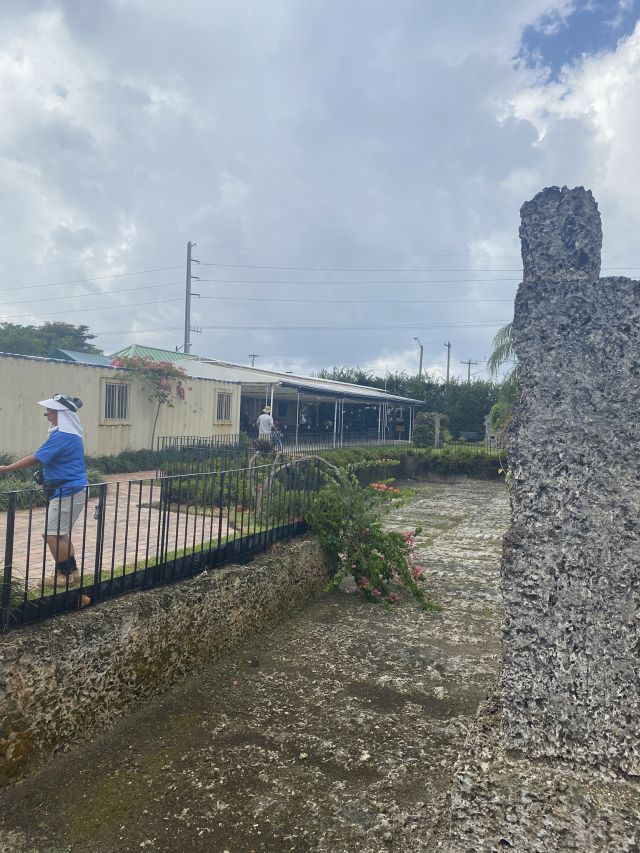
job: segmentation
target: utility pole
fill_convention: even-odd
[[[418,378],[422,377],[423,354],[423,346],[418,338],[414,336],[414,340],[418,342],[420,352]]]
[[[184,337],[184,341],[183,350],[185,354],[189,354],[191,350],[191,331],[195,331],[191,326],[191,297],[200,295],[192,293],[191,288],[192,279],[199,280],[199,277],[192,274],[191,269],[192,263],[200,263],[197,260],[192,258],[192,248],[196,246],[196,243],[188,242],[187,247],[186,274],[185,316]]]
[[[259,357],[259,354],[252,353],[248,355],[251,360],[251,367],[254,367],[255,359],[257,357]]]
[[[470,371],[471,365],[477,365],[478,362],[469,360],[467,361],[462,361],[462,359],[460,363],[469,365],[468,366],[468,375],[467,384],[470,384]]]
[[[451,343],[447,342],[444,344],[447,348],[447,357],[446,380],[446,384],[449,385],[450,373],[450,365]]]

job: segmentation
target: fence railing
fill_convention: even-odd
[[[285,453],[289,452],[294,453],[299,451],[322,450],[345,447],[369,447],[374,446],[411,444],[407,439],[395,439],[390,436],[384,437],[370,432],[345,430],[342,435],[329,430],[321,431],[310,431],[300,429],[296,437],[295,430],[288,430],[281,433],[281,439],[276,436],[272,440],[272,445],[278,449],[282,449]]]
[[[186,436],[162,437],[158,440],[158,459],[156,476],[195,474],[205,471],[221,470],[226,467],[246,467],[257,451],[280,452],[286,456],[345,447],[364,447],[388,445],[407,445],[411,443],[406,440],[383,439],[370,432],[345,432],[342,437],[330,431],[299,431],[297,438],[294,431],[288,431],[274,434],[268,443],[258,443],[257,436],[251,437],[244,434],[240,436],[190,437]]]
[[[479,442],[457,441],[450,441],[448,442],[441,442],[438,449],[455,454],[476,454],[480,455],[490,453],[498,453],[502,448],[494,446],[487,446],[484,441]]]
[[[276,541],[304,532],[306,506],[320,485],[319,460],[300,459],[276,469],[270,464],[188,475],[102,483],[86,488],[86,501],[76,498],[82,509],[71,534],[77,571],[67,575],[56,569],[56,557],[44,541],[43,530],[47,530],[50,541],[57,542],[69,532],[59,497],[46,502],[40,490],[32,489],[8,492],[0,498],[0,543],[4,541],[4,562],[1,567],[0,632],[124,594],[173,582],[247,554],[256,553]],[[50,520],[57,518],[57,530]]]

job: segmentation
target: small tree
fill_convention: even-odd
[[[183,382],[189,379],[188,375],[182,367],[169,362],[156,362],[139,357],[121,357],[112,361],[113,366],[127,369],[140,381],[149,395],[149,400],[157,404],[151,434],[151,448],[153,449],[158,418],[162,406],[174,407],[174,389],[176,398],[184,401],[185,389]]]
[[[413,444],[417,447],[434,447],[436,425],[436,418],[440,418],[441,424],[444,424],[446,418],[434,412],[422,412],[415,416],[412,434],[412,438]]]

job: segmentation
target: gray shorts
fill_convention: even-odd
[[[48,505],[48,512],[46,516],[44,530],[45,535],[64,536],[70,536],[73,526],[80,515],[85,509],[87,493],[86,488],[71,495],[52,498]]]

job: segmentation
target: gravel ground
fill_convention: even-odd
[[[388,524],[398,530],[421,525],[425,530],[416,542],[430,592],[443,608],[440,612],[424,612],[408,601],[391,610],[366,603],[351,589],[327,597],[255,639],[130,716],[116,728],[56,758],[42,772],[0,793],[0,849],[20,853],[127,853],[131,851],[308,853],[365,853],[445,850],[453,765],[476,709],[495,683],[498,662],[500,613],[498,581],[501,538],[508,522],[508,502],[502,485],[480,481],[449,485],[421,485],[417,498],[389,516]]]

